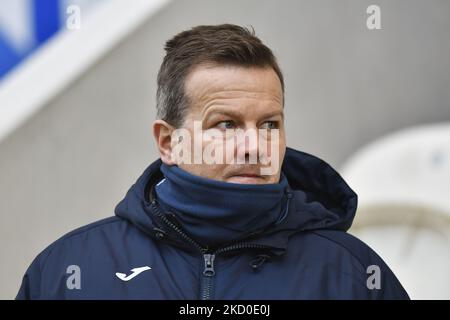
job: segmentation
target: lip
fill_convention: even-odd
[[[258,178],[262,178],[262,176],[256,172],[254,171],[242,171],[244,172],[239,172],[233,173],[229,175],[230,179],[232,177],[245,177]]]
[[[230,182],[236,183],[247,184],[256,184],[260,183],[265,180],[264,179],[261,175],[253,173],[238,173],[231,175],[227,180]]]

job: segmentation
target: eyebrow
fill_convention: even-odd
[[[275,116],[280,115],[283,120],[284,118],[284,111],[282,110],[278,110],[280,111],[275,111],[268,114],[263,118],[269,118]]]
[[[213,110],[205,113],[207,114],[203,115],[208,117],[208,118],[212,115],[221,114],[227,116],[234,117],[238,117],[243,115],[239,112],[233,112],[225,110]],[[284,120],[284,114],[283,110],[279,110],[266,114],[260,118],[265,119],[270,118],[274,116],[280,115],[283,120]]]

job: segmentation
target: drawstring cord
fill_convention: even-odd
[[[280,216],[275,223],[275,225],[277,225],[281,223],[286,217],[289,211],[289,205],[291,200],[293,196],[293,194],[288,190],[286,190],[285,193],[287,200],[286,207],[284,211]]]

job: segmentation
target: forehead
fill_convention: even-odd
[[[269,102],[275,104],[282,105],[283,101],[283,96],[281,83],[275,71],[269,67],[265,68],[232,66],[202,65],[193,69],[188,75],[185,82],[185,91],[191,103],[196,107],[204,106],[213,101],[239,100],[255,100]]]

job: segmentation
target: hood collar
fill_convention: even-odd
[[[291,197],[287,180],[283,173],[278,183],[264,184],[244,184],[228,183],[194,175],[175,165],[169,166],[162,164],[160,168],[165,178],[155,186],[157,202],[163,212],[173,214],[174,218],[184,231],[204,247],[215,248],[235,241],[244,239],[253,234],[266,230],[276,223],[280,223],[285,216],[288,209],[288,203]]]
[[[289,148],[287,148],[282,167],[282,171],[290,187],[292,198],[287,212],[281,223],[276,224],[260,233],[253,234],[247,239],[240,239],[245,242],[272,248],[275,254],[282,254],[286,250],[289,237],[298,232],[319,229],[349,230],[353,220],[357,206],[357,196],[338,173],[326,162],[312,155]],[[173,244],[187,249],[192,248],[188,243],[166,228],[164,224],[152,214],[150,195],[155,194],[154,186],[164,178],[161,168],[162,163],[159,159],[150,165],[136,182],[131,187],[122,201],[116,206],[115,215],[128,220],[137,227],[148,234],[159,239],[164,238]]]

